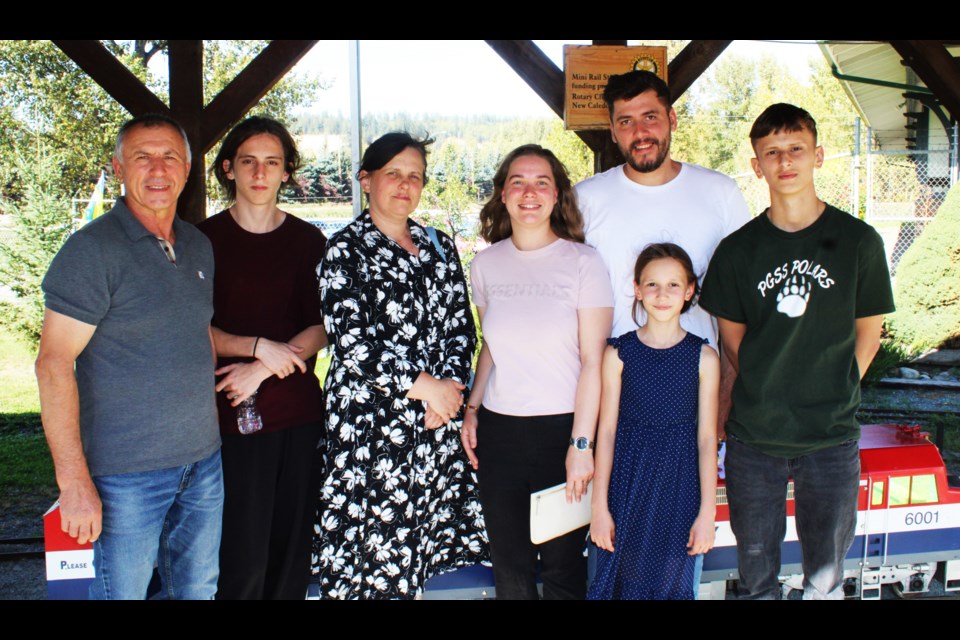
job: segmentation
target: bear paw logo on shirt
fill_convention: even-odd
[[[791,318],[795,318],[803,315],[807,307],[810,295],[811,285],[803,275],[794,275],[785,282],[784,286],[777,296],[777,310]]]

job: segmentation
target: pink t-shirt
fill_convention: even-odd
[[[580,368],[578,309],[614,306],[608,271],[598,253],[587,245],[560,239],[541,249],[520,252],[509,238],[491,246],[476,256],[470,269],[474,304],[485,311],[482,327],[484,340],[495,362],[483,398],[483,405],[493,412],[517,416],[549,415],[573,412]]]

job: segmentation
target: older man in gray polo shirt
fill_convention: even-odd
[[[180,125],[165,116],[148,115],[131,120],[120,129],[112,166],[126,193],[108,213],[74,233],[55,258],[42,284],[47,305],[36,367],[44,428],[54,461],[60,491],[61,528],[82,543],[93,541],[95,578],[89,593],[93,599],[144,599],[155,561],[159,566],[162,585],[160,597],[172,599],[212,599],[216,590],[223,493],[214,389],[214,359],[208,327],[212,316],[213,254],[207,237],[176,216],[176,205],[190,169],[189,143]]]

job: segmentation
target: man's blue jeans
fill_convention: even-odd
[[[222,524],[223,488],[220,450],[206,458],[184,466],[153,471],[95,477],[94,482],[103,504],[103,528],[101,536],[94,544],[95,579],[90,588],[90,599],[145,599],[156,560],[161,581],[160,599],[212,599],[215,595],[219,570],[218,557]]]
[[[780,595],[778,576],[781,565],[781,545],[785,535],[786,521],[785,502],[788,479],[792,476],[794,484],[796,527],[801,547],[805,599],[842,599],[843,560],[852,543],[855,531],[860,473],[858,440],[854,440],[791,459],[768,456],[731,436],[727,440],[725,464],[727,497],[729,502],[731,527],[736,537],[741,596],[758,599],[777,599]]]

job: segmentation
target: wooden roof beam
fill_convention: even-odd
[[[564,106],[564,78],[562,70],[531,40],[486,40],[487,44],[506,62],[547,105],[558,117],[563,118]]]
[[[537,94],[558,117],[563,118],[565,81],[562,70],[531,40],[487,40],[486,42]],[[603,148],[603,132],[593,131],[577,131],[575,133],[595,152]]]
[[[530,40],[486,40],[487,44],[537,93],[558,117],[563,117],[564,97],[564,73]],[[668,66],[671,92],[674,101],[688,89],[730,44],[732,40],[694,40],[689,43]],[[613,156],[597,163],[603,165],[617,161],[618,154],[608,143],[609,136],[602,131],[580,131],[576,134],[595,152]],[[627,41],[613,40],[595,40],[594,45],[612,45],[625,46]]]
[[[134,116],[150,113],[170,114],[170,110],[166,104],[156,96],[124,65],[97,40],[53,40],[52,42],[72,60],[101,87],[122,106]]]
[[[270,42],[205,108],[203,89],[203,40],[172,40],[168,42],[169,61],[170,103],[169,107],[149,90],[144,84],[97,40],[53,40],[55,44],[96,82],[135,117],[149,112],[170,115],[182,124],[192,145],[191,172],[178,206],[182,218],[197,223],[205,216],[205,169],[204,156],[235,122],[259,101],[315,44],[317,40],[278,40]]]
[[[318,40],[273,40],[204,108],[200,129],[200,139],[204,152],[208,151],[230,128],[236,122],[282,79],[285,75],[315,44]]]
[[[732,40],[693,40],[668,64],[669,85],[673,101],[675,101],[690,88],[693,84],[732,42]]]
[[[960,119],[960,63],[951,55],[942,42],[927,40],[891,40],[890,44],[924,83],[936,96],[940,102],[949,112],[954,121]]]

